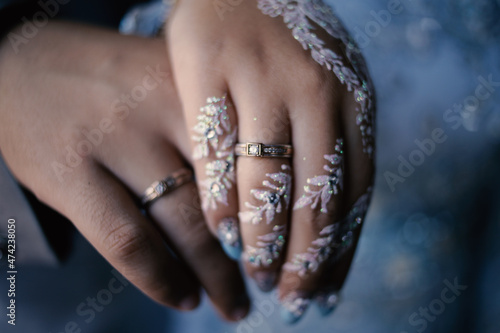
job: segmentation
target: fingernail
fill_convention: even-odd
[[[239,321],[243,319],[247,314],[249,310],[250,305],[250,301],[246,293],[245,293],[243,294],[242,294],[238,297],[235,305],[235,309],[231,312],[231,318],[236,321]]]
[[[238,226],[236,218],[225,218],[220,221],[217,230],[217,235],[224,251],[230,258],[237,261],[240,257],[242,252],[242,244]]]
[[[332,291],[328,292],[323,292],[319,294],[316,298],[317,304],[320,312],[322,316],[326,316],[332,313],[340,301],[340,297],[337,291]]]
[[[179,302],[178,306],[181,310],[185,310],[186,311],[195,309],[197,306],[199,301],[199,297],[196,295],[190,295]]]
[[[268,292],[272,290],[274,286],[276,279],[276,273],[266,272],[258,272],[254,274],[254,279],[256,284],[260,290],[264,292]]]
[[[236,321],[239,321],[243,319],[246,315],[248,311],[248,309],[246,308],[238,308],[234,310],[233,310],[231,314],[231,318]]]
[[[282,300],[282,306],[280,314],[283,322],[290,325],[298,322],[302,318],[310,303],[310,299],[306,297],[301,297],[296,293],[291,293]]]

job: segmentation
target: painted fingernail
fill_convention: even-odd
[[[256,284],[260,290],[264,292],[268,292],[272,290],[275,284],[276,278],[276,273],[266,272],[258,272],[254,274],[254,279]]]
[[[282,306],[280,316],[281,314],[282,321],[286,324],[294,324],[302,318],[310,303],[310,299],[307,297],[300,297],[297,293],[293,292],[285,297],[282,301]]]
[[[239,229],[236,218],[225,218],[221,220],[218,226],[217,233],[218,237],[223,249],[230,258],[234,260],[239,260],[242,252],[242,244]]]
[[[326,316],[333,312],[333,311],[339,303],[340,301],[340,296],[338,292],[336,291],[331,291],[329,292],[323,292],[319,294],[316,298],[317,304],[320,312],[322,316]]]
[[[196,308],[199,302],[199,297],[196,295],[190,295],[179,302],[178,307],[182,310],[189,311],[187,310],[192,310]]]

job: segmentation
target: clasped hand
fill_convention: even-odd
[[[239,320],[248,312],[249,301],[236,260],[242,260],[246,272],[264,292],[278,287],[285,322],[296,322],[313,300],[318,302],[323,313],[330,313],[338,301],[338,293],[348,272],[371,195],[374,166],[374,92],[361,56],[333,12],[319,1],[245,1],[221,19],[208,0],[180,0],[168,19],[166,41],[121,36],[113,32],[67,23],[52,22],[16,56],[5,40],[0,50],[0,114],[2,121],[0,141],[3,157],[17,179],[43,201],[69,218],[86,238],[120,272],[153,300],[178,309],[191,310],[199,303],[199,288],[203,288],[225,320]],[[149,185],[184,168],[194,168],[196,182],[187,182],[148,205],[148,214],[143,214],[136,203]],[[104,133],[98,144],[78,149],[95,127]],[[67,163],[68,147],[81,158],[79,163]],[[151,69],[161,68],[162,81],[151,81]],[[273,152],[279,156],[254,156]],[[289,153],[279,157],[281,148]]]

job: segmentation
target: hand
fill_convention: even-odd
[[[368,206],[373,178],[373,133],[374,93],[361,57],[336,18],[321,1],[277,1],[267,0],[245,1],[228,9],[220,8],[210,0],[179,0],[169,19],[167,41],[170,52],[174,76],[190,133],[196,174],[206,219],[212,233],[223,236],[225,230],[240,228],[246,269],[264,291],[278,284],[286,321],[293,322],[301,318],[311,298],[316,298],[326,313],[332,310],[338,300],[336,293],[342,285],[351,263],[361,224]],[[293,144],[293,158],[235,157],[233,148],[237,143]],[[226,243],[225,248],[230,256],[236,258],[239,254],[238,242]]]
[[[187,139],[179,104],[171,79],[163,41],[121,36],[114,32],[72,24],[51,22],[16,55],[6,40],[0,48],[0,125],[0,144],[3,157],[17,179],[33,192],[38,198],[66,216],[105,258],[119,271],[148,296],[162,304],[184,310],[194,309],[199,302],[199,287],[203,287],[220,313],[228,320],[237,320],[248,312],[248,300],[238,266],[225,256],[219,244],[208,231],[198,208],[196,190],[192,181],[159,199],[150,207],[151,220],[141,214],[135,200],[152,182],[163,178],[186,165]],[[175,254],[167,250],[166,243]]]

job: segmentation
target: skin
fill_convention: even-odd
[[[355,246],[338,262],[306,277],[299,277],[297,273],[285,272],[281,269],[284,262],[292,259],[294,255],[305,252],[324,227],[342,218],[372,183],[374,167],[372,158],[362,152],[361,135],[355,121],[357,107],[352,95],[331,72],[314,61],[309,52],[304,50],[293,38],[281,17],[272,18],[263,14],[257,7],[257,1],[243,1],[220,17],[211,0],[178,0],[168,23],[167,44],[170,54],[175,82],[186,118],[187,132],[193,133],[200,107],[206,104],[206,97],[228,95],[232,105],[228,110],[232,124],[238,127],[238,142],[259,142],[269,144],[294,144],[294,158],[282,159],[239,157],[236,164],[236,185],[229,190],[228,206],[220,204],[215,210],[208,209],[204,213],[210,230],[215,234],[219,222],[226,217],[238,218],[238,212],[245,209],[245,202],[259,204],[251,197],[250,190],[261,188],[266,173],[278,173],[282,164],[290,164],[293,169],[292,205],[302,194],[308,178],[325,173],[323,154],[333,154],[336,139],[344,137],[345,161],[344,190],[329,202],[327,215],[316,209],[288,210],[276,216],[272,224],[253,225],[240,223],[243,244],[255,246],[258,236],[270,233],[274,225],[289,225],[286,253],[268,267],[256,267],[246,263],[246,271],[252,278],[263,277],[278,287],[281,298],[296,291],[309,296],[326,289],[340,289],[347,275],[353,256]],[[326,47],[338,54],[343,54],[341,43],[320,30],[315,30],[319,37],[326,43]],[[205,179],[205,164],[215,158],[212,154],[193,163],[198,179]],[[277,131],[271,127],[272,123],[282,124]],[[191,142],[193,150],[196,142]]]
[[[122,36],[115,32],[68,23],[51,22],[16,53],[5,39],[0,46],[0,144],[2,156],[17,179],[41,200],[67,217],[101,254],[121,273],[147,295],[161,304],[183,310],[193,309],[199,304],[199,289],[203,287],[221,316],[228,320],[238,320],[247,314],[249,303],[237,264],[226,257],[217,240],[210,234],[200,211],[194,182],[186,184],[155,202],[149,210],[150,218],[141,214],[135,201],[153,181],[161,179],[188,164],[190,157],[183,117],[172,79],[163,41]],[[62,175],[54,171],[54,162],[66,164],[67,146],[75,148],[86,138],[83,132],[98,129],[103,119],[111,119],[101,142],[92,146],[90,154],[81,157],[81,162],[74,167],[68,167]],[[123,93],[131,94],[138,85],[144,85],[148,65],[151,69],[161,68],[161,81],[142,101],[132,100],[128,113],[119,111],[114,103]],[[151,88],[156,82],[149,76],[146,85]],[[166,242],[175,253],[175,258],[165,247]],[[182,208],[190,214],[181,213]]]
[[[304,278],[281,270],[282,264],[298,253],[303,253],[324,227],[343,217],[355,201],[372,184],[374,161],[362,152],[360,132],[355,123],[355,105],[352,96],[333,74],[317,64],[294,40],[280,18],[271,18],[259,12],[254,1],[244,1],[221,20],[208,0],[184,0],[179,2],[170,19],[167,34],[167,55],[162,41],[120,36],[116,33],[65,23],[50,23],[16,55],[4,40],[0,50],[0,116],[1,121],[0,145],[4,159],[16,177],[40,199],[69,218],[105,258],[142,291],[156,301],[180,309],[193,309],[199,302],[199,288],[203,287],[222,316],[230,321],[242,318],[248,312],[248,301],[237,265],[226,258],[214,237],[218,222],[225,217],[236,217],[247,201],[252,202],[251,189],[260,188],[265,173],[280,172],[282,163],[293,166],[292,204],[301,196],[307,178],[324,173],[322,154],[332,154],[336,139],[342,136],[346,143],[344,191],[330,201],[328,214],[321,214],[318,209],[286,210],[277,216],[273,224],[287,224],[290,230],[285,255],[266,268],[244,266],[251,277],[263,272],[278,286],[282,297],[296,291],[310,295],[322,290],[341,287],[351,264],[355,246],[338,262]],[[238,142],[293,143],[294,159],[266,159],[238,158],[237,163],[237,185],[230,190],[230,205],[200,214],[194,183],[188,184],[159,200],[150,209],[150,221],[138,212],[134,200],[153,182],[188,164],[193,164],[199,180],[207,160],[191,162],[190,138],[198,110],[209,96],[221,96],[227,92],[232,106],[228,109],[231,120],[238,128]],[[97,128],[105,117],[113,120],[114,129],[75,167],[64,173],[62,182],[53,168],[53,162],[65,163],[67,146],[75,148],[86,138],[83,132]],[[155,68],[158,63],[167,74],[160,87],[149,92],[143,102],[131,101],[130,114],[115,114],[113,104],[123,94],[130,94],[137,85],[143,83],[147,66]],[[272,225],[241,225],[243,243],[255,245],[258,236],[269,233]],[[318,32],[328,47],[337,53],[343,53],[338,42]],[[164,247],[164,241],[175,251],[176,259]],[[188,202],[188,217],[180,210]],[[278,129],[268,127],[272,122],[281,124]],[[174,77],[170,76],[170,61]]]

